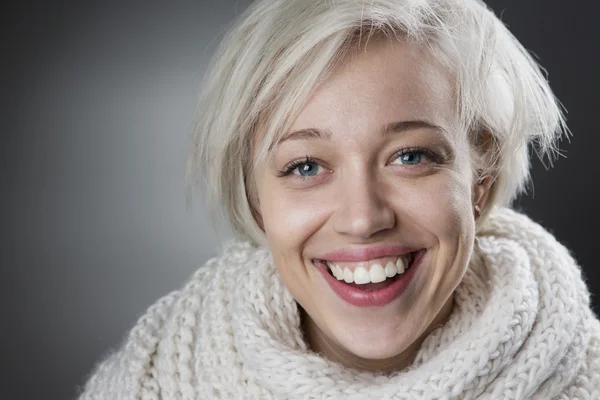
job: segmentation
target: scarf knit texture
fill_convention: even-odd
[[[477,236],[470,264],[454,294],[454,308],[448,321],[427,336],[411,366],[397,373],[385,375],[349,369],[310,351],[303,338],[298,305],[280,279],[268,249],[239,241],[231,241],[221,255],[200,268],[185,287],[160,299],[141,317],[121,348],[99,364],[83,389],[79,400],[106,399],[418,399],[519,399],[600,400],[600,322],[590,307],[590,294],[581,271],[568,252],[551,234],[525,216],[507,208],[497,208],[491,213],[488,227]]]

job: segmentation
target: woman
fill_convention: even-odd
[[[85,387],[81,399],[243,399],[600,399],[600,323],[590,308],[590,296],[580,270],[564,247],[540,226],[507,207],[529,180],[528,143],[535,143],[541,155],[553,155],[556,139],[567,130],[559,107],[537,64],[482,2],[475,0],[264,0],[253,5],[225,39],[206,79],[189,165],[190,181],[202,175],[214,204],[221,204],[240,238],[230,243],[220,256],[207,262],[183,289],[160,300],[139,320],[122,349],[101,363]]]

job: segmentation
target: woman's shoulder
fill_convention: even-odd
[[[585,343],[574,342],[575,348],[585,348],[585,352],[572,382],[556,400],[583,399],[600,399],[600,321],[591,304],[591,297],[583,271],[566,247],[560,243],[550,231],[523,213],[506,207],[495,207],[490,214],[489,221],[485,229],[481,232],[479,236],[491,238],[492,242],[496,238],[508,239],[517,243],[525,249],[534,258],[545,261],[541,264],[547,272],[553,264],[568,266],[568,271],[564,270],[565,274],[559,274],[563,280],[567,278],[567,272],[573,273],[573,277],[570,281],[575,289],[574,296],[578,295],[581,299],[583,314],[582,334],[577,337]]]
[[[588,321],[589,337],[586,350],[585,357],[574,378],[570,385],[561,393],[557,400],[583,399],[600,399],[600,321],[597,316],[592,313]]]
[[[590,320],[591,330],[591,337],[588,349],[587,356],[588,361],[587,366],[588,370],[587,373],[591,389],[592,388],[596,391],[590,398],[600,398],[600,320],[597,315],[593,315]]]
[[[112,352],[95,366],[84,387],[80,396],[80,400],[105,399],[111,398],[118,399],[134,398],[136,394],[144,392],[144,388],[152,385],[153,375],[152,364],[156,354],[157,347],[172,312],[173,307],[181,297],[182,291],[175,291],[163,297],[150,306],[138,320],[126,337],[125,341],[117,350]]]
[[[202,304],[214,285],[227,285],[236,275],[236,269],[242,268],[258,253],[263,249],[249,242],[238,240],[232,240],[223,244],[217,256],[208,260],[197,270],[183,287],[161,298],[149,307],[137,321],[120,347],[95,366],[80,394],[80,400],[105,399],[122,399],[142,397],[156,393],[159,387],[167,390],[169,381],[161,381],[163,376],[170,375],[160,373],[162,369],[170,369],[172,360],[166,360],[161,355],[178,353],[169,347],[181,345],[174,339],[183,340],[181,333],[195,328],[194,316],[199,314],[202,308]]]

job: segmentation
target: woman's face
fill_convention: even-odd
[[[394,368],[410,362],[422,340],[430,330],[446,320],[452,308],[452,294],[462,278],[470,257],[474,235],[472,169],[468,144],[456,118],[453,88],[448,75],[421,47],[400,42],[374,41],[343,63],[318,89],[303,109],[285,138],[273,149],[272,158],[257,168],[255,176],[261,221],[278,270],[285,284],[306,313],[305,327],[312,348],[343,364],[376,369]]]

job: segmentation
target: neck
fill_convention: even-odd
[[[349,368],[365,371],[389,374],[403,370],[411,365],[414,361],[422,343],[429,334],[435,329],[446,323],[452,312],[454,301],[453,294],[446,302],[431,323],[423,333],[401,353],[389,358],[383,359],[368,359],[359,357],[340,346],[328,337],[324,333],[300,305],[298,305],[301,314],[301,321],[306,341],[310,349],[314,352],[322,355],[330,360]]]

